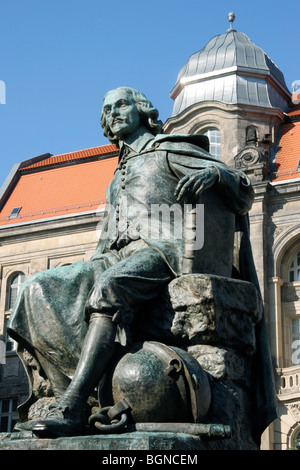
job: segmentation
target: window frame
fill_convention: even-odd
[[[209,140],[210,154],[220,161],[221,161],[222,157],[222,144],[221,131],[216,127],[209,127],[201,131],[201,135],[205,135],[207,136]],[[212,148],[214,148],[218,149],[218,152],[214,152],[213,153]],[[220,141],[213,141],[214,138],[216,138]],[[217,136],[214,136],[213,133],[216,133],[214,132],[218,133]]]
[[[12,300],[12,287],[14,279],[18,278],[19,280],[20,276],[23,276],[23,281],[21,282],[18,280],[17,284],[15,284],[17,292],[15,299],[16,299],[24,282],[26,278],[25,273],[21,271],[15,271],[9,278],[7,284],[6,308],[6,311],[11,311],[13,307]]]
[[[299,362],[293,362],[293,356],[296,352],[297,356],[297,359],[300,355],[299,352],[297,352],[300,348],[300,315],[294,315],[289,317],[289,322],[288,326],[289,330],[289,345],[290,363],[294,366],[299,365],[300,363],[300,357],[298,360]],[[297,321],[298,325],[298,332],[293,332],[293,322],[294,322]],[[296,342],[298,343],[296,345],[295,342]],[[294,347],[293,346],[294,343]]]
[[[18,207],[14,207],[11,211],[10,215],[9,216],[9,220],[14,219],[19,217],[19,214],[22,208],[22,206],[16,206]]]
[[[0,432],[11,432],[14,424],[14,420],[16,423],[18,420],[18,414],[17,409],[19,400],[17,396],[13,397],[1,397],[0,400]],[[4,401],[8,401],[8,411],[3,411],[3,403]],[[7,425],[5,430],[1,428],[3,427],[2,420],[3,418],[7,418]],[[14,407],[15,404],[15,409]]]
[[[300,282],[300,250],[298,250],[294,256],[289,264],[288,273],[288,281],[289,283]],[[291,274],[293,274],[293,279],[291,279]]]
[[[293,435],[292,440],[292,448],[295,449],[299,450],[300,448],[300,428],[297,428]]]

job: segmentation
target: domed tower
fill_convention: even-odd
[[[268,162],[276,143],[278,127],[283,120],[291,99],[291,94],[287,88],[283,74],[262,49],[254,44],[244,33],[238,32],[233,28],[234,14],[230,13],[228,17],[231,27],[223,34],[213,37],[203,49],[192,55],[179,72],[176,83],[170,94],[174,101],[173,114],[166,122],[163,130],[167,133],[199,133],[208,135],[211,146],[211,153],[229,165],[243,169],[255,181],[262,181],[268,172]]]

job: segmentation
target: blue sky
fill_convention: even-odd
[[[164,121],[171,115],[173,104],[169,94],[175,83],[178,72],[191,55],[204,47],[213,36],[224,33],[229,26],[227,15],[232,10],[236,16],[234,26],[236,30],[246,33],[251,40],[263,49],[283,72],[289,89],[293,81],[300,79],[299,41],[300,37],[299,18],[299,9],[295,3],[276,0],[229,1],[173,0],[123,0],[0,0],[0,80],[6,84],[6,104],[0,104],[0,187],[15,163],[44,153],[59,154],[108,143],[99,124],[100,112],[103,95],[110,89],[124,85],[131,86],[144,92],[160,112],[160,118]]]

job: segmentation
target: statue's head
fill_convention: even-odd
[[[145,96],[144,94],[132,88],[126,87],[120,87],[108,92],[104,97],[101,115],[101,125],[105,135],[110,141],[118,147],[119,142],[125,135],[129,135],[136,131],[138,128],[143,126],[154,135],[156,135],[162,132],[162,123],[158,118],[158,111]]]

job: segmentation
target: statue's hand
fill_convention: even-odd
[[[202,170],[197,171],[189,175],[184,176],[179,182],[177,186],[175,191],[175,195],[178,201],[184,199],[186,203],[192,203],[196,202],[197,198],[202,194],[202,192],[213,186],[218,179],[218,172],[214,167],[210,167]]]

